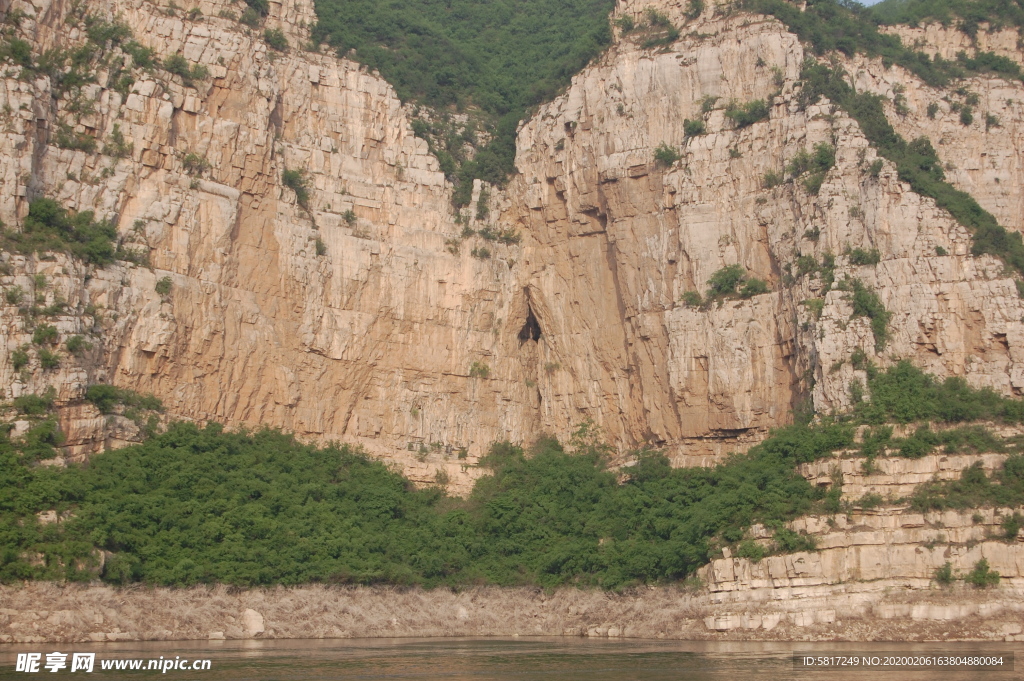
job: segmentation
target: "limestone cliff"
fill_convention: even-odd
[[[1024,310],[1013,281],[993,257],[972,258],[967,230],[898,180],[890,163],[868,172],[877,156],[853,120],[826,101],[803,108],[796,97],[805,50],[779,22],[710,5],[694,20],[673,0],[655,2],[685,34],[670,46],[648,50],[626,35],[520,128],[516,174],[505,189],[489,191],[489,211],[472,226],[519,236],[504,243],[463,237],[450,204],[451,189],[388,83],[354,63],[303,48],[314,16],[308,0],[272,4],[267,26],[282,28],[292,47],[279,53],[231,16],[240,9],[225,0],[205,0],[177,12],[148,0],[117,0],[87,10],[120,19],[161,59],[174,54],[207,69],[210,77],[186,81],[161,69],[138,70],[127,91],[105,70],[79,92],[64,92],[45,74],[25,81],[9,68],[0,87],[0,220],[17,227],[33,199],[43,195],[114,220],[125,244],[147,253],[149,265],[86,266],[63,255],[41,258],[5,254],[1,286],[68,306],[51,320],[63,338],[88,337],[94,349],[44,370],[36,356],[16,371],[10,353],[31,341],[32,329],[15,304],[0,300],[0,380],[9,398],[54,387],[74,456],[132,436],[105,433],[107,419],[79,401],[87,384],[106,382],[161,397],[171,418],[221,421],[231,426],[278,426],[306,438],[357,443],[424,482],[445,473],[457,492],[469,488],[476,458],[495,440],[528,441],[545,431],[566,438],[588,418],[623,452],[643,444],[664,447],[678,464],[703,463],[756,441],[808,399],[821,412],[848,406],[854,349],[882,364],[905,357],[936,375],[958,375],[1010,395],[1024,387],[1021,357]],[[1008,227],[1021,230],[1019,158],[1020,85],[988,79],[975,87],[999,116],[1000,126],[965,126],[921,113],[937,95],[898,70],[858,61],[857,84],[887,92],[899,81],[910,113],[889,112],[902,134],[940,136],[952,180],[972,193]],[[24,12],[17,31],[39,52],[84,41],[82,6],[58,0],[9,0],[2,9]],[[819,274],[798,274],[796,256],[831,256],[837,281],[849,275],[875,290],[892,316],[889,342],[878,352],[868,319],[852,316],[848,292],[825,289]],[[733,263],[768,282],[769,292],[700,309],[679,302],[684,291],[703,291],[712,273]],[[796,181],[766,189],[765,175],[819,142],[835,145],[836,162],[815,194]],[[724,114],[727,103],[766,100],[770,117],[740,128]],[[281,176],[296,168],[307,172],[309,201],[300,202]],[[97,151],[59,147],[59,132],[98,138]],[[667,168],[654,162],[654,151],[662,142],[678,147],[683,158]],[[878,265],[855,265],[845,253],[857,248],[879,251]],[[615,14],[641,17],[649,2],[622,0]],[[133,146],[124,156],[107,151],[116,127]],[[704,119],[707,134],[686,137],[685,120]],[[168,276],[170,292],[155,291]]]

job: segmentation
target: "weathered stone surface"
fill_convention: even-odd
[[[125,98],[101,77],[82,91],[96,108],[80,125],[106,144],[116,123],[134,146],[125,159],[48,145],[53,127],[70,116],[68,98],[53,102],[49,80],[0,79],[0,104],[10,107],[0,145],[0,220],[17,226],[33,196],[51,195],[70,207],[114,218],[127,245],[148,252],[151,267],[119,264],[96,270],[59,255],[50,260],[6,254],[0,285],[69,304],[52,319],[62,339],[82,334],[95,348],[79,357],[63,354],[60,368],[14,370],[10,352],[32,340],[17,307],[0,300],[0,382],[7,398],[55,387],[72,459],[137,438],[128,424],[74,406],[89,383],[108,382],[161,397],[171,418],[281,427],[307,439],[348,441],[399,465],[419,482],[450,479],[450,490],[465,492],[478,473],[476,459],[495,440],[527,441],[546,431],[565,439],[586,419],[594,420],[622,453],[643,443],[664,447],[677,464],[704,464],[757,441],[807,398],[822,412],[849,406],[849,381],[865,377],[848,362],[857,348],[881,365],[905,357],[939,376],[955,375],[1010,395],[1024,388],[1021,354],[1024,310],[1013,281],[994,257],[971,258],[967,230],[902,183],[887,162],[876,179],[865,171],[877,156],[852,120],[825,101],[802,110],[794,95],[805,54],[797,39],[773,19],[708,10],[690,22],[676,0],[657,2],[686,35],[667,50],[645,50],[623,38],[520,128],[516,175],[504,191],[492,190],[488,224],[520,234],[519,244],[489,243],[493,258],[472,258],[479,237],[462,241],[450,205],[451,189],[388,83],[353,63],[300,49],[314,20],[311,2],[272,4],[268,26],[283,28],[294,48],[283,54],[269,51],[257,35],[219,14],[230,7],[221,0],[201,0],[202,21],[173,16],[145,0],[114,0],[103,11],[119,16],[162,58],[173,53],[209,68],[210,78],[190,88],[159,69],[135,82]],[[831,290],[819,316],[804,301],[821,295],[817,276],[794,277],[796,254],[836,257],[836,276],[863,279],[893,313],[889,343],[878,353],[866,318],[852,318],[848,292]],[[1008,108],[998,129],[942,130],[950,163],[972,169],[996,138],[1001,171],[1018,167],[1017,109]],[[712,272],[736,262],[769,284],[772,292],[695,310],[679,302],[684,291],[703,291]],[[14,0],[27,15],[20,30],[40,50],[80,41],[63,0]],[[815,196],[794,181],[766,190],[763,176],[819,141],[837,144],[837,163]],[[970,170],[951,178],[967,187],[1012,227],[1021,177],[997,184]],[[738,130],[723,114],[726,102],[768,101],[771,118]],[[919,108],[930,95],[908,81],[906,136],[934,125]],[[305,210],[280,180],[284,169],[306,170],[311,200]],[[880,88],[897,76],[865,61],[857,82]],[[679,147],[683,160],[668,169],[652,162],[661,142]],[[843,253],[852,248],[879,249],[878,266],[854,266]],[[210,161],[201,177],[190,175],[181,161],[190,152]],[[684,140],[683,121],[703,116],[709,133]],[[988,80],[990,106],[1021,86]],[[623,0],[615,12],[639,15],[649,3]],[[170,295],[154,291],[164,276],[173,282]],[[36,274],[46,274],[45,290],[35,291]],[[532,317],[540,332],[520,334]],[[705,116],[705,97],[719,98]]]

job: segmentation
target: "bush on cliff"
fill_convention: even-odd
[[[103,221],[96,221],[93,211],[74,212],[67,210],[53,199],[41,198],[31,202],[21,231],[6,230],[0,236],[0,247],[20,253],[41,253],[49,251],[63,251],[90,263],[102,266],[113,262],[116,254],[115,243],[117,234],[113,224]]]

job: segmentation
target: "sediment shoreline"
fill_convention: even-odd
[[[312,586],[245,589],[224,586],[180,588],[37,583],[0,587],[0,643],[20,643],[164,640],[505,636],[573,636],[702,640],[823,641],[1023,641],[1024,588],[1012,584],[986,591],[968,587],[909,589],[894,579],[794,592],[773,602],[723,603],[716,593],[671,587],[644,587],[617,594],[597,590],[476,587],[463,590],[383,587]]]

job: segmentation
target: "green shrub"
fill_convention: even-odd
[[[350,226],[354,225],[357,220],[357,216],[353,210],[350,209],[345,211],[342,215],[343,219],[345,220],[346,224]]]
[[[851,301],[853,309],[852,317],[869,317],[875,344],[876,352],[880,352],[885,346],[888,340],[888,324],[892,314],[885,308],[877,294],[863,285],[859,280],[853,280],[851,286],[853,293]]]
[[[683,123],[684,136],[688,138],[703,135],[706,133],[706,123],[701,119],[685,119]]]
[[[261,21],[260,15],[250,7],[245,9],[239,17],[237,21],[251,28],[257,28]]]
[[[104,154],[116,158],[124,158],[130,156],[134,149],[133,143],[127,142],[120,128],[120,124],[115,123],[112,130],[109,142],[104,145]]]
[[[320,237],[317,237],[315,243],[315,251],[317,256],[322,256],[326,255],[327,251],[326,245]]]
[[[172,280],[170,276],[164,276],[156,282],[154,289],[157,294],[163,297],[170,295],[172,288]]]
[[[209,162],[205,157],[195,153],[189,152],[182,157],[182,168],[187,174],[195,176],[200,176],[206,172],[211,167]]]
[[[40,362],[40,366],[45,370],[52,370],[58,368],[60,364],[60,358],[58,354],[46,348],[41,348],[38,352],[38,357]]]
[[[116,405],[123,401],[123,395],[122,391],[114,386],[105,384],[94,384],[87,388],[84,396],[86,400],[94,404],[101,413],[111,413]]]
[[[139,562],[137,558],[130,554],[120,553],[116,553],[106,560],[103,567],[102,578],[108,582],[122,585],[126,585],[136,580],[139,575]]]
[[[696,308],[702,306],[703,302],[702,296],[696,291],[691,291],[683,292],[681,299],[684,304],[688,307]]]
[[[816,548],[816,543],[814,537],[802,532],[798,533],[787,528],[780,528],[775,531],[774,538],[775,552],[788,553],[814,551]]]
[[[871,509],[883,505],[884,501],[880,495],[876,494],[865,494],[858,500],[853,505],[862,509]]]
[[[729,295],[735,293],[737,287],[744,278],[745,274],[745,270],[741,265],[733,264],[725,267],[713,273],[708,282],[709,288],[708,297]]]
[[[819,192],[821,186],[828,172],[835,164],[835,147],[826,143],[817,143],[813,149],[813,153],[808,153],[804,148],[795,156],[787,166],[786,170],[795,178],[806,175],[801,183],[809,193],[815,195]]]
[[[773,171],[767,171],[762,178],[762,187],[765,189],[771,189],[783,183],[783,178],[780,174]]]
[[[928,103],[926,114],[927,113],[928,118],[934,119],[939,110],[939,106],[936,102]]]
[[[816,319],[820,318],[825,302],[824,298],[813,298],[811,299],[807,299],[802,302],[808,309],[814,317]]]
[[[13,405],[21,415],[41,415],[46,413],[53,408],[53,395],[43,395],[25,394],[14,399]]]
[[[16,285],[10,288],[5,291],[5,300],[10,305],[18,305],[23,301],[25,294],[24,290],[21,287]]]
[[[86,132],[78,132],[74,130],[72,126],[62,122],[58,122],[56,126],[56,131],[53,138],[53,144],[60,148],[81,151],[91,154],[95,152],[97,147],[97,142],[94,136]]]
[[[880,253],[877,249],[865,250],[858,247],[851,250],[848,254],[850,264],[856,266],[877,265],[880,261]]]
[[[489,214],[489,203],[490,194],[488,188],[483,186],[478,197],[475,218],[479,221],[486,220]]]
[[[765,281],[757,278],[749,278],[744,283],[740,290],[740,297],[746,299],[769,292],[770,289]]]
[[[954,577],[951,563],[947,560],[943,565],[935,570],[934,575],[934,580],[942,586],[950,586],[954,580]]]
[[[190,64],[182,55],[174,54],[166,57],[162,65],[163,69],[174,75],[177,75],[184,80],[189,79],[191,75]]]
[[[4,60],[9,59],[18,65],[28,69],[33,67],[32,53],[31,44],[24,40],[16,38],[11,39],[0,43],[0,60]]]
[[[176,54],[167,56],[162,64],[163,69],[168,72],[181,78],[184,85],[188,87],[194,86],[194,82],[204,80],[209,77],[208,69],[203,65],[189,65],[188,61],[181,55]]]
[[[760,544],[751,539],[744,539],[739,545],[735,553],[739,557],[748,559],[755,563],[761,562],[766,553],[765,548]]]
[[[964,577],[966,582],[978,588],[985,588],[998,585],[1000,580],[1000,575],[997,571],[992,571],[986,559],[982,559],[975,563],[973,570]]]
[[[661,143],[655,151],[654,158],[657,165],[665,167],[671,167],[682,158],[681,154],[673,147],[665,143]]]
[[[474,361],[471,366],[469,373],[470,378],[483,378],[485,379],[489,377],[490,369],[488,365],[482,362]]]
[[[28,365],[29,361],[29,356],[24,346],[11,352],[11,361],[12,367],[16,372],[19,371]]]
[[[647,49],[668,45],[679,39],[680,34],[666,15],[650,7],[645,10],[645,23],[639,28],[644,29],[641,47]]]
[[[762,120],[767,120],[770,115],[770,110],[767,104],[762,100],[756,100],[743,104],[732,102],[727,106],[724,113],[726,117],[732,120],[737,128],[744,128]]]
[[[1021,528],[1024,524],[1024,516],[1018,513],[1013,513],[1012,515],[1005,518],[1002,523],[1002,527],[1004,531],[1004,540],[1012,542],[1016,541]]]
[[[274,29],[266,29],[264,32],[264,39],[268,46],[275,50],[283,52],[288,49],[288,42],[282,30],[278,28]]]
[[[85,211],[77,213],[67,211],[54,200],[44,198],[31,201],[21,232],[5,231],[0,239],[0,247],[19,253],[39,253],[51,251],[64,251],[86,262],[101,266],[113,262],[115,254],[114,243],[118,234],[110,222],[96,222],[93,211]]]
[[[43,324],[34,329],[32,342],[38,346],[56,344],[58,340],[58,330],[53,325]]]
[[[295,194],[298,205],[304,208],[308,208],[309,197],[307,177],[303,171],[292,169],[285,169],[282,174],[282,184],[291,189]]]
[[[78,355],[84,351],[91,350],[93,346],[80,335],[73,335],[65,343],[66,350],[71,354]]]

